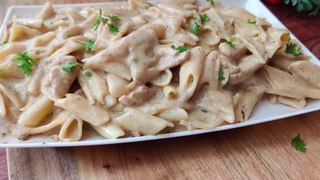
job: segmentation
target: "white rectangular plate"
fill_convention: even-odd
[[[125,138],[113,140],[105,139],[93,133],[88,133],[80,142],[54,142],[52,138],[44,137],[45,136],[34,137],[26,141],[20,141],[12,137],[5,137],[0,139],[0,147],[56,147],[79,146],[104,145],[109,144],[128,143],[133,142],[163,139],[177,137],[187,136],[225,130],[247,126],[280,119],[306,113],[320,110],[320,101],[310,100],[305,108],[298,110],[284,105],[276,104],[272,104],[266,101],[262,101],[255,107],[254,111],[249,120],[241,123],[225,125],[212,129],[200,130],[186,131],[170,133],[153,136],[146,136]],[[222,0],[223,5],[227,7],[233,6],[236,7],[241,7],[246,9],[258,17],[266,18],[274,27],[286,29],[284,25],[258,0]],[[6,22],[15,14],[16,14],[22,17],[33,17],[43,6],[11,6],[6,15],[4,22]],[[107,3],[91,3],[89,4],[57,5],[54,7],[58,9],[68,7],[78,7],[99,6],[109,4]],[[305,54],[311,56],[313,63],[320,65],[319,61],[306,47],[301,44]],[[201,5],[207,2],[204,0],[198,1]],[[291,38],[296,39],[292,33]],[[0,30],[0,36],[2,33],[2,27]]]

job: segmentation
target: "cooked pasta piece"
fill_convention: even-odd
[[[98,102],[103,105],[105,104],[105,98],[108,94],[109,91],[106,83],[105,80],[95,73],[90,71],[84,71],[78,75],[78,81],[81,87],[84,91],[84,92],[90,103],[91,104],[95,104],[93,103]],[[88,73],[90,74],[88,78]],[[87,72],[87,76],[86,74]]]
[[[60,107],[73,114],[77,117],[93,125],[98,126],[103,124],[109,121],[110,119],[109,113],[101,107],[99,106],[94,105],[90,105],[88,101],[83,97],[79,95],[73,94],[68,94],[67,93],[66,98],[60,99],[55,100],[54,105],[58,107]]]
[[[64,122],[59,133],[59,138],[60,140],[68,142],[73,141],[78,141],[81,139],[82,135],[82,129],[83,121],[75,118],[70,118],[70,119]]]
[[[190,60],[182,64],[179,73],[180,82],[179,83],[179,93],[180,97],[179,98],[183,101],[185,101],[192,97],[193,94],[198,84],[199,80],[201,76],[201,72],[204,60],[204,52],[201,47],[195,47],[193,50],[192,48]]]
[[[92,125],[93,128],[103,137],[109,139],[115,139],[121,137],[125,135],[125,133],[121,128],[116,125],[112,124],[105,124],[107,125],[96,126]]]
[[[121,116],[116,118],[115,121],[117,123],[124,129],[134,133],[137,133],[143,135],[154,135],[156,134],[163,129],[168,126],[173,128],[173,124],[168,122],[164,120],[151,115],[146,114],[142,112],[132,109],[126,113]]]
[[[52,112],[54,106],[54,102],[45,96],[40,96],[32,102],[25,107],[20,116],[17,123],[30,126],[34,126],[38,125],[44,120],[46,116]]]
[[[163,111],[157,115],[157,117],[170,121],[179,121],[186,120],[188,117],[188,113],[183,109],[179,107],[174,107],[176,108],[171,108]]]

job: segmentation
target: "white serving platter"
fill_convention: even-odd
[[[80,142],[54,142],[52,138],[41,136],[31,138],[25,141],[20,141],[13,137],[7,136],[0,138],[0,147],[16,148],[25,147],[59,147],[82,146],[103,145],[125,143],[164,139],[194,135],[232,129],[257,124],[271,121],[307,113],[320,110],[320,101],[313,100],[309,100],[307,106],[302,109],[296,109],[280,104],[272,104],[264,100],[259,103],[255,108],[254,111],[249,120],[241,123],[225,125],[212,129],[187,131],[177,132],[151,136],[131,137],[112,140],[103,138],[94,133],[88,133]],[[284,25],[258,0],[222,0],[222,4],[227,7],[233,6],[234,7],[242,7],[259,17],[266,18],[267,21],[271,23],[274,27],[286,29]],[[3,25],[15,14],[16,14],[22,17],[32,17],[41,10],[42,6],[13,6],[8,9],[0,31],[0,36],[3,32]],[[56,10],[57,9],[68,7],[79,7],[100,6],[109,4],[111,3],[88,3],[86,4],[72,4],[55,5]],[[313,63],[320,65],[319,60],[301,43],[304,54],[311,56]],[[200,0],[199,3],[202,4],[207,3],[205,0]],[[296,38],[290,31],[292,39],[296,39]]]

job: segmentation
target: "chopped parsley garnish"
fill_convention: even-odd
[[[86,70],[84,73],[84,75],[88,77],[92,77],[93,75],[91,71],[90,70]]]
[[[8,44],[8,41],[3,41],[5,42],[0,43],[0,47],[1,46]]]
[[[152,3],[148,2],[146,2],[146,5],[149,7],[153,7],[154,5]]]
[[[69,73],[74,71],[74,70],[77,66],[81,66],[83,65],[78,62],[70,61],[69,61],[65,63],[64,64],[62,68],[62,70]]]
[[[84,52],[87,53],[90,51],[93,52],[94,50],[93,49],[94,45],[94,41],[91,39],[89,39],[85,44],[84,42],[77,40],[78,41],[74,41],[84,46]]]
[[[184,52],[188,50],[189,49],[184,46],[180,46],[176,47],[175,45],[172,45],[171,48],[180,52],[180,53]]]
[[[223,66],[220,66],[219,75],[219,80],[221,81],[225,80],[224,71],[224,70]]]
[[[99,27],[99,23],[100,24],[102,19],[103,19],[102,11],[103,10],[99,9],[99,16],[98,17],[95,21],[95,22],[92,27],[94,31],[95,30]]]
[[[1,46],[8,44],[8,41],[3,41],[5,42],[0,43],[0,47]]]
[[[72,38],[72,34],[73,33],[70,32],[66,33],[66,37],[70,38],[71,36]]]
[[[100,25],[101,21],[103,21],[107,24],[110,31],[111,32],[114,34],[117,34],[119,32],[118,23],[122,20],[118,17],[120,16],[111,15],[113,16],[105,16],[102,14],[102,10],[100,8],[99,10],[99,15],[92,27],[95,31],[99,26],[99,23]],[[112,21],[112,23],[109,23],[109,21]]]
[[[195,35],[198,35],[199,33],[200,26],[197,22],[193,22],[190,29],[189,28],[189,32],[190,32]]]
[[[303,141],[300,137],[300,134],[299,134],[294,138],[292,139],[291,144],[293,148],[299,152],[301,152],[305,153],[306,151],[306,145],[304,141],[304,139]]]
[[[210,17],[206,14],[199,14],[202,25],[206,24],[205,23],[210,21]]]
[[[290,42],[287,44],[286,51],[286,53],[291,54],[294,56],[299,56],[303,54],[301,51],[301,48],[299,47],[298,46],[296,43]]]
[[[0,75],[1,77],[4,73],[4,70],[0,69]]]
[[[28,55],[28,52],[26,52],[20,53],[22,52],[18,53],[16,58],[13,59],[13,61],[17,62],[17,66],[23,69],[24,74],[30,74],[32,73],[32,69],[33,65],[37,65],[36,64],[35,60]]]
[[[235,48],[235,45],[233,44],[236,39],[236,37],[234,36],[229,40],[225,42],[230,46],[230,47]]]
[[[248,23],[251,24],[256,24],[257,21],[256,20],[252,20],[248,19]]]
[[[112,31],[113,34],[117,34],[119,31],[119,29],[117,25],[113,24],[108,24],[107,22],[108,27],[111,33]]]
[[[189,30],[189,32],[195,35],[198,35],[201,27],[198,23],[198,21],[197,17],[193,16],[191,18],[193,21],[191,26]],[[201,25],[204,25],[205,23],[210,21],[210,17],[206,14],[199,14],[201,23]]]
[[[116,24],[117,24],[121,21],[120,20],[119,16],[112,15],[114,16],[106,16],[108,17]]]
[[[214,5],[214,0],[205,0],[212,5]]]

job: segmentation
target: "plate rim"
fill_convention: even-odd
[[[320,110],[320,106],[307,109],[302,109],[284,114],[280,115],[267,117],[257,120],[250,120],[239,123],[223,125],[215,128],[184,131],[167,133],[163,134],[155,135],[151,135],[136,137],[131,137],[115,139],[86,140],[79,141],[73,142],[37,142],[19,141],[11,143],[0,142],[0,148],[34,148],[57,147],[69,147],[92,146],[101,145],[120,144],[137,142],[150,141],[182,137],[191,136],[221,131],[229,130],[242,127],[250,126],[273,121],[280,120],[286,118],[300,115]],[[261,1],[256,1],[264,10],[268,12],[267,16],[272,16],[282,28],[288,30],[291,37],[299,42],[304,52],[311,57],[311,61],[316,64],[320,65],[318,58],[286,27]],[[37,5],[19,6],[16,5],[8,7],[8,8],[0,28],[0,35],[2,35],[4,26],[9,19],[12,15],[12,12],[16,9],[21,9],[28,8],[30,9],[43,7],[43,5]],[[89,3],[67,4],[54,4],[53,6],[58,8],[69,7],[99,6],[107,5],[112,4],[120,4],[126,1],[119,1],[115,2]],[[245,1],[251,1],[249,0],[242,0]]]

